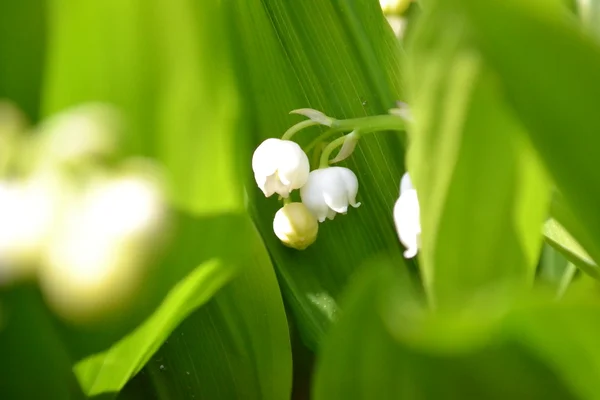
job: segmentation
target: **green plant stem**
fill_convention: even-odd
[[[334,120],[331,126],[332,130],[337,132],[342,131],[360,130],[361,134],[388,130],[400,131],[405,129],[405,125],[404,121],[401,117],[394,115],[387,114],[385,115],[381,115],[341,120]]]
[[[321,155],[319,166],[319,168],[325,168],[329,166],[329,158],[332,152],[338,147],[342,146],[345,140],[346,140],[346,136],[345,135],[341,137],[336,139],[327,145],[323,151]]]
[[[319,125],[320,124],[316,121],[310,120],[306,120],[298,123],[289,128],[282,136],[281,139],[284,140],[291,140],[291,139],[295,134],[301,130],[311,126]]]
[[[405,125],[404,121],[401,117],[394,115],[380,115],[374,116],[342,120],[334,120],[330,128],[322,134],[317,137],[304,148],[307,153],[319,143],[340,132],[359,130],[361,134],[378,132],[379,131],[401,131],[405,129]]]

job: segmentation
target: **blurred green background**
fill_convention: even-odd
[[[174,226],[164,251],[154,258],[132,301],[117,304],[111,314],[91,322],[75,323],[55,313],[35,279],[0,287],[0,399],[506,399],[600,399],[600,268],[600,171],[597,160],[600,149],[600,2],[593,0],[437,0],[401,1],[385,7],[376,0],[0,0],[0,99],[10,101],[24,113],[35,138],[38,126],[59,113],[89,101],[111,104],[123,115],[124,125],[115,159],[141,156],[156,161],[163,170]],[[279,137],[302,117],[288,112],[311,107],[339,120],[386,114],[399,100],[409,104],[412,118],[406,130],[367,135],[342,165],[357,173],[361,207],[320,225],[317,242],[302,252],[283,246],[273,232],[273,216],[282,205],[275,197],[265,198],[252,179],[252,151],[266,138]],[[418,259],[405,260],[392,215],[402,175],[408,169],[419,194],[423,234]],[[293,137],[304,146],[326,130],[314,126]],[[112,296],[109,284],[103,296]]]

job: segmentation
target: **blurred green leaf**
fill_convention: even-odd
[[[241,367],[213,382],[209,391],[230,390],[239,374],[262,393],[268,394],[276,361],[278,378],[273,388],[273,397],[289,392],[291,363],[287,327],[271,265],[265,258],[265,251],[244,208],[243,183],[245,177],[239,167],[249,165],[250,156],[247,148],[248,130],[240,118],[239,96],[229,46],[231,39],[218,1],[95,1],[51,0],[51,35],[44,109],[46,115],[84,101],[105,101],[116,105],[123,113],[127,124],[123,153],[150,156],[162,162],[170,185],[170,198],[179,210],[173,245],[146,282],[135,309],[120,316],[119,323],[90,329],[61,326],[63,335],[77,359],[102,351],[82,361],[74,368],[87,394],[119,391],[133,375],[140,370],[177,326],[198,307],[206,302],[230,279],[241,272],[241,279],[260,266],[262,286],[251,286],[255,276],[236,283],[238,289],[228,293],[226,302],[253,305],[254,310],[227,316],[226,324],[212,326],[222,335],[239,335],[229,329],[244,330],[245,340],[255,345],[254,352],[246,354]],[[194,357],[228,365],[229,352],[210,353],[211,348],[201,348]],[[257,251],[262,253],[257,263],[248,262]],[[260,297],[262,301],[250,302],[247,297]]]
[[[272,265],[265,250],[255,245],[255,251],[241,274],[230,284],[225,287],[205,306],[198,310],[174,332],[155,355],[144,370],[152,379],[159,399],[201,398],[212,399],[290,399],[292,371],[290,342],[286,318]]]
[[[72,362],[67,350],[53,326],[51,317],[43,302],[38,290],[32,286],[24,286],[0,292],[0,352],[2,359],[0,366],[0,399],[82,399],[83,395],[71,370]]]
[[[7,1],[0,1],[0,99],[7,99],[17,104],[27,115],[31,119],[35,121],[39,118],[40,95],[45,64],[46,27],[46,0],[26,0],[17,2]]]
[[[555,219],[549,219],[544,225],[544,234],[548,243],[563,254],[566,258],[578,266],[584,271],[596,279],[600,279],[600,269],[592,259],[564,228]]]
[[[574,4],[576,2],[578,14],[583,25],[587,29],[600,40],[600,1],[596,0],[573,0]]]
[[[296,2],[246,0],[223,2],[228,6],[232,27],[237,33],[237,53],[245,78],[244,103],[248,110],[248,122],[253,128],[253,142],[255,146],[268,137],[279,137],[301,118],[287,114],[292,110],[307,107],[317,109],[337,119],[385,113],[401,98],[400,69],[401,50],[376,1],[364,0],[356,1],[338,0],[330,2],[315,0]],[[273,233],[273,218],[280,205],[274,198],[266,199],[252,180],[248,163],[249,194],[254,217],[274,260],[284,295],[289,304],[305,342],[315,348],[337,312],[337,297],[359,264],[368,257],[379,252],[401,255],[401,249],[393,226],[392,207],[398,196],[399,180],[404,169],[401,137],[387,132],[362,139],[351,158],[342,164],[353,170],[358,176],[361,207],[320,225],[317,242],[301,252],[284,247]],[[308,144],[320,132],[315,128],[295,135],[302,144]]]
[[[600,259],[600,207],[600,176],[597,172],[597,150],[600,146],[600,123],[595,116],[600,97],[600,80],[597,72],[600,68],[600,47],[591,36],[586,36],[557,2],[524,1],[490,1],[486,2],[459,0],[457,10],[464,12],[486,59],[497,73],[510,104],[526,127],[530,138],[539,153],[564,199],[566,209],[571,213],[579,228],[574,230],[561,219],[557,219],[589,253],[593,259]]]
[[[555,372],[567,386],[572,393],[583,399],[594,399],[599,398],[598,389],[598,377],[600,373],[600,349],[597,344],[600,333],[600,304],[597,299],[585,300],[579,299],[572,301],[558,304],[554,303],[546,303],[536,306],[515,310],[505,322],[505,328],[518,343],[528,349],[539,359]]]
[[[563,366],[555,370],[556,355],[547,354],[540,360],[538,348],[550,350],[545,344],[535,344],[522,337],[534,325],[537,332],[545,332],[544,337],[535,337],[541,341],[560,341],[573,339],[572,349],[583,350],[576,340],[577,336],[560,336],[564,332],[572,333],[576,328],[553,329],[561,323],[568,326],[563,320],[557,320],[549,327],[530,322],[524,330],[519,328],[520,314],[516,314],[501,328],[502,314],[497,315],[491,324],[480,324],[489,318],[484,314],[468,316],[467,325],[455,320],[442,320],[424,312],[415,300],[406,295],[406,282],[398,271],[399,266],[386,262],[368,264],[363,274],[354,281],[343,301],[344,313],[323,344],[316,371],[316,379],[313,390],[314,399],[466,399],[574,399],[578,382],[575,378],[568,382],[574,386],[565,385]],[[569,361],[586,363],[596,356],[589,356],[576,352]],[[537,322],[542,316],[534,310],[530,313]],[[574,377],[578,369],[569,364],[572,370],[567,377]],[[593,368],[582,380],[595,374]],[[553,360],[548,367],[542,361]],[[566,357],[566,350],[559,355]]]
[[[92,395],[119,391],[151,358],[160,362],[151,362],[147,370],[159,369],[161,376],[165,365],[172,371],[179,371],[174,375],[168,374],[160,380],[160,386],[171,391],[185,390],[192,381],[194,386],[191,393],[207,395],[236,389],[248,394],[254,393],[257,398],[285,398],[291,387],[291,355],[285,315],[272,266],[256,232],[251,228],[242,230],[244,221],[237,221],[236,227],[251,243],[238,252],[243,259],[213,258],[200,265],[172,290],[157,310],[138,328],[106,351],[88,358],[76,365],[75,370],[87,394]],[[242,264],[241,274],[225,288],[221,288],[237,271],[233,262]],[[210,371],[221,362],[224,369],[220,375]],[[208,304],[195,312],[196,308],[209,300],[220,288],[219,294]],[[193,251],[173,251],[192,259]],[[180,328],[174,329],[191,314]],[[172,267],[182,262],[169,262]],[[187,376],[186,372],[194,372],[194,376]],[[189,240],[197,235],[188,234]],[[162,344],[162,349],[154,355]],[[244,379],[239,385],[234,383]],[[224,340],[218,345],[214,342]],[[202,368],[209,369],[203,373]]]
[[[464,24],[441,5],[427,10],[413,34],[407,68],[411,94],[411,106],[415,121],[411,135],[408,159],[411,176],[417,189],[421,208],[422,238],[421,265],[426,288],[435,307],[448,308],[467,304],[480,294],[501,289],[527,286],[532,283],[541,247],[540,230],[549,206],[549,185],[543,170],[524,137],[523,129],[502,100],[500,89],[493,75],[472,44],[472,39]]]
[[[153,156],[163,162],[171,187],[171,197],[176,204],[185,210],[209,215],[221,212],[240,212],[244,210],[242,180],[239,169],[246,158],[246,130],[240,128],[238,95],[236,91],[229,48],[229,38],[220,9],[215,1],[178,0],[169,2],[136,0],[125,2],[116,0],[79,2],[72,0],[50,0],[51,25],[46,89],[44,93],[44,110],[47,115],[78,103],[89,101],[105,101],[117,105],[125,115],[127,130],[123,145],[126,153]]]

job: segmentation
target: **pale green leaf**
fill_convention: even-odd
[[[541,246],[540,230],[548,209],[550,196],[549,183],[542,168],[525,138],[525,132],[503,100],[500,89],[492,73],[472,43],[472,38],[461,20],[456,20],[442,5],[428,11],[414,32],[408,67],[412,109],[415,121],[411,132],[408,159],[411,176],[416,187],[421,207],[422,241],[421,264],[426,288],[433,305],[441,308],[466,305],[483,292],[529,286],[533,280]]]

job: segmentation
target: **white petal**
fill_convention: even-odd
[[[285,140],[281,140],[278,156],[278,164],[277,168],[279,177],[282,183],[290,187],[292,190],[301,188],[307,182],[310,169],[309,161],[307,156],[300,146],[296,142]]]
[[[325,202],[321,188],[320,170],[315,170],[310,173],[307,182],[300,190],[300,194],[302,201],[310,211],[320,222],[323,222],[327,217],[329,209]]]
[[[413,189],[414,189],[414,185],[413,187],[412,182],[408,173],[407,171],[403,176],[401,180],[400,191],[400,193],[402,193],[408,190]]]
[[[262,142],[256,149],[253,155],[252,162],[252,167],[255,175],[264,177],[272,175],[276,172],[279,151],[281,144],[281,140],[279,139],[269,138]]]
[[[394,219],[398,235],[401,242],[407,249],[405,253],[405,257],[410,258],[414,257],[417,253],[421,231],[420,218],[420,210],[416,190],[412,189],[406,191],[401,194],[394,207]]]
[[[321,220],[325,216],[331,220],[336,212],[346,214],[349,204],[355,207],[361,206],[355,200],[358,189],[358,181],[355,174],[349,169],[342,167],[330,167],[311,171],[307,182],[300,192],[302,200],[313,213]]]

